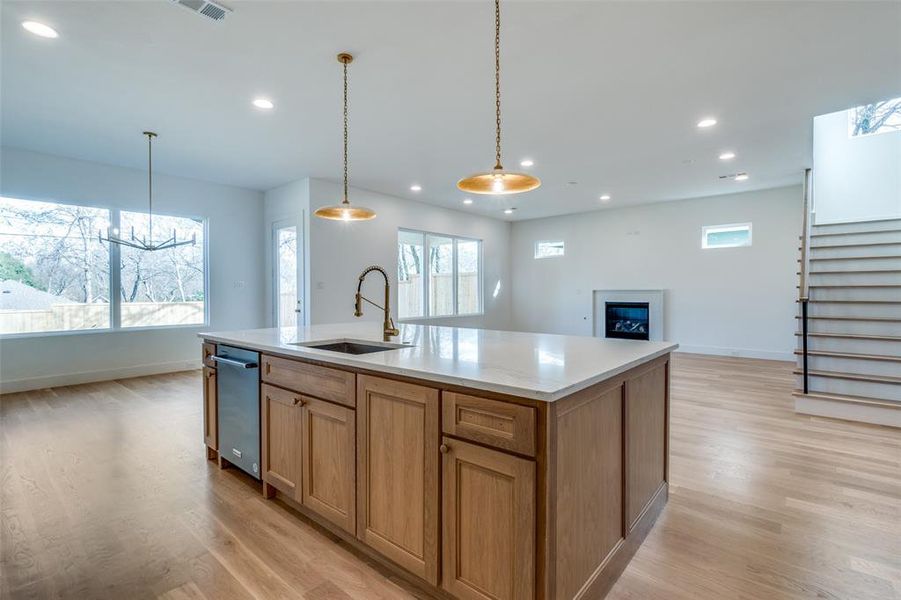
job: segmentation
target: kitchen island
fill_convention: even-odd
[[[231,393],[216,373],[237,361],[217,355],[228,348],[259,353],[260,476],[265,496],[279,498],[379,561],[439,597],[474,599],[558,599],[603,597],[623,570],[666,503],[668,489],[669,357],[676,344],[403,324],[389,344],[375,323],[362,322],[308,327],[203,333],[205,442],[208,457],[228,467],[232,448],[219,448],[219,395]]]

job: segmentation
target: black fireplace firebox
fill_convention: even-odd
[[[605,330],[607,338],[618,338],[644,340],[649,340],[649,302],[605,302]]]

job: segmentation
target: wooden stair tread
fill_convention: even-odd
[[[867,247],[875,247],[889,245],[901,245],[901,240],[891,240],[889,241],[872,242],[849,244],[816,245],[809,246],[809,250],[820,249],[852,248]]]
[[[901,269],[877,269],[873,270],[865,270],[843,271],[828,270],[824,271],[812,271],[808,272],[808,275],[823,275],[844,274],[848,275],[853,274],[872,274],[895,273],[901,273]],[[800,271],[795,274],[800,275]]]
[[[862,316],[864,317],[840,316],[807,316],[808,320],[816,319],[819,320],[830,320],[853,321],[870,321],[894,323],[901,323],[901,317],[870,317]],[[799,319],[803,318],[799,314],[794,318]]]
[[[808,284],[808,288],[901,288],[901,284],[855,284]],[[800,286],[796,286],[796,288],[800,288]]]
[[[863,354],[857,353],[815,350],[808,350],[808,356],[816,356],[848,359],[869,360],[892,362],[901,362],[901,357],[897,356],[879,355]],[[794,355],[802,355],[802,350],[795,349]]]
[[[806,395],[802,390],[796,389],[791,394],[796,397],[807,397],[860,404],[868,404],[893,408],[897,409],[901,409],[901,402],[859,396],[820,392],[808,392]]]
[[[856,299],[852,300],[846,299],[808,299],[808,303],[846,303],[869,304],[901,304],[901,300],[878,300]],[[794,301],[797,303],[802,302],[799,300]]]
[[[870,335],[866,334],[831,333],[825,332],[808,332],[808,337],[822,337],[848,339],[855,339],[881,341],[894,341],[901,342],[901,336]],[[803,332],[796,332],[795,336],[802,336]]]
[[[839,260],[861,260],[884,259],[897,259],[901,260],[901,255],[895,255],[875,256],[869,255],[871,256],[854,256],[832,257],[812,257],[808,258],[808,261],[816,261]],[[801,262],[799,258],[796,262]]]
[[[895,377],[883,375],[868,375],[830,371],[821,371],[808,369],[808,375],[821,377],[842,379],[878,383],[884,383],[888,384],[901,385],[901,377]],[[792,371],[796,375],[803,375],[802,369],[796,369]]]
[[[813,225],[814,230],[810,232],[810,237],[823,237],[837,235],[859,235],[863,233],[901,233],[901,228],[891,229],[866,229],[862,231],[817,231],[817,228],[826,227],[834,227],[838,225],[849,225],[849,223],[830,223],[826,225]],[[875,223],[878,221],[861,221],[861,223]],[[898,219],[890,219],[894,221]]]

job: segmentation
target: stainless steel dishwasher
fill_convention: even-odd
[[[259,353],[235,347],[218,344],[216,355],[211,358],[216,362],[218,369],[217,379],[219,451],[223,458],[256,478],[260,480],[260,408]]]

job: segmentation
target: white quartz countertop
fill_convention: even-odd
[[[381,323],[366,322],[218,332],[202,332],[197,336],[210,341],[255,350],[374,371],[546,401],[554,401],[674,350],[679,346],[669,342],[656,342],[434,326],[399,324],[400,334],[391,342],[407,344],[403,348],[369,354],[351,355],[294,345],[300,343],[350,340],[382,343]]]

